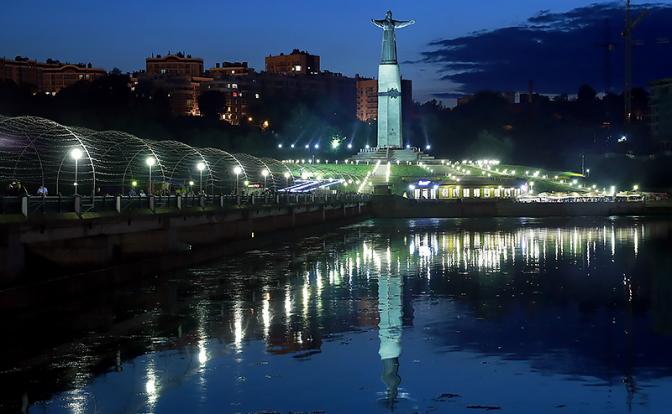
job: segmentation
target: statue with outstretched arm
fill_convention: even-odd
[[[392,12],[388,10],[386,13],[385,18],[380,20],[376,19],[371,20],[373,24],[383,29],[384,30],[383,37],[383,41],[381,57],[381,63],[396,64],[397,60],[396,42],[395,29],[399,29],[414,24],[416,20],[394,20],[392,17]]]

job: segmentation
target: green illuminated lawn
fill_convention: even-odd
[[[376,184],[389,183],[395,193],[403,192],[409,183],[424,179],[446,183],[453,183],[457,185],[466,179],[479,177],[496,185],[503,180],[532,184],[536,193],[545,192],[585,192],[592,189],[593,184],[580,174],[574,172],[549,170],[528,166],[508,164],[501,164],[489,166],[480,166],[473,164],[443,164],[435,160],[434,162],[417,165],[398,164],[392,163],[389,167],[389,182],[387,174],[387,164],[381,164],[374,173],[375,164],[331,163],[327,164],[323,163],[286,164],[294,176],[316,179],[337,179],[357,184],[366,181]],[[348,187],[353,191],[357,190],[358,185],[352,185]],[[602,190],[601,186],[595,184],[595,189]]]

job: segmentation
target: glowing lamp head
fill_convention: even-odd
[[[426,150],[430,150],[431,148],[431,144],[430,146],[429,144],[425,146]]]
[[[268,176],[269,174],[269,173],[268,169],[263,169],[261,172],[261,174],[264,178]]]
[[[277,147],[280,149],[284,148],[283,147],[283,146],[280,142],[280,145],[279,143]]]
[[[288,179],[290,177],[290,173],[289,172],[285,172],[284,174],[284,178]]]
[[[370,145],[368,144],[366,144],[365,147],[365,149],[370,149]]]
[[[206,167],[205,163],[203,162],[198,162],[196,168],[197,166],[197,170],[202,172]]]
[[[233,169],[234,174],[236,175],[240,175],[242,172],[242,168],[239,166],[235,166]]]
[[[315,149],[319,149],[319,144],[315,144],[314,147]]]
[[[156,164],[156,160],[154,157],[150,156],[145,159],[145,161],[146,165],[150,167],[154,166]]]
[[[193,186],[194,185],[194,181],[192,180],[189,181],[189,186]]]
[[[82,150],[79,148],[73,148],[70,152],[70,157],[74,160],[78,160],[82,158],[83,154]]]
[[[639,189],[639,185],[634,185],[633,188],[634,191],[638,191]]]
[[[352,149],[352,144],[350,143],[348,143],[347,146],[348,149]]]
[[[131,185],[133,188],[137,187],[138,183],[137,180],[133,180],[131,183]]]

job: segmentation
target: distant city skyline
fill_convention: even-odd
[[[147,56],[180,51],[203,58],[206,69],[221,61],[246,61],[257,70],[263,70],[265,57],[271,54],[289,53],[296,48],[321,56],[322,69],[347,74],[375,77],[381,37],[369,19],[381,18],[389,8],[401,19],[415,19],[418,23],[398,36],[402,76],[414,81],[414,100],[423,101],[435,98],[448,101],[459,95],[481,89],[527,90],[527,80],[533,80],[540,93],[575,92],[580,83],[590,83],[600,91],[605,83],[604,54],[599,45],[605,42],[604,20],[610,22],[610,40],[615,46],[610,70],[614,90],[618,90],[622,68],[618,54],[621,41],[618,35],[622,25],[622,2],[594,2],[583,0],[522,0],[486,8],[461,0],[447,4],[441,0],[368,2],[349,0],[333,2],[286,1],[224,4],[212,1],[201,2],[197,8],[185,7],[184,3],[171,0],[162,2],[160,9],[154,2],[122,0],[104,4],[73,0],[66,4],[44,0],[28,0],[4,5],[0,21],[0,55],[9,58],[20,55],[40,60],[51,58],[74,62],[92,62],[95,66],[110,70],[115,67],[130,72],[143,69]],[[667,0],[648,7],[654,11],[642,22],[637,40],[643,39],[636,50],[635,82],[641,84],[666,75],[672,77],[672,48],[663,42],[671,36],[672,0]],[[540,50],[534,50],[531,40],[537,42]],[[655,56],[658,65],[647,65]],[[556,60],[548,59],[548,54],[555,54]],[[563,68],[558,62],[569,62]]]

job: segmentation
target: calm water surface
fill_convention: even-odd
[[[156,277],[145,282],[37,308],[29,315],[6,315],[0,362],[0,411],[40,413],[194,413],[321,412],[333,413],[431,412],[470,413],[492,410],[515,413],[669,413],[672,400],[672,220],[637,218],[606,219],[394,220],[370,220],[326,234],[232,257],[216,263]]]

